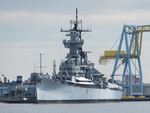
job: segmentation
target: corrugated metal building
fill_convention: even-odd
[[[144,83],[143,86],[143,96],[145,96],[150,97],[150,83]],[[139,87],[133,87],[133,92],[136,93],[140,92],[140,91]],[[130,94],[129,90],[130,92],[129,88],[126,88],[125,91],[125,95],[129,95]]]

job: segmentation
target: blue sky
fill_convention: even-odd
[[[148,0],[96,0],[90,1],[92,0],[62,0],[64,1],[56,0],[4,0],[0,0],[0,74],[4,74],[8,79],[12,80],[18,75],[22,75],[24,80],[30,76],[30,73],[34,71],[34,61],[36,66],[40,65],[39,64],[39,53],[43,53],[43,63],[47,68],[42,69],[45,72],[51,73],[52,71],[53,60],[56,60],[58,68],[60,62],[68,51],[64,49],[62,42],[63,39],[67,39],[69,37],[65,37],[65,34],[60,32],[61,27],[64,29],[68,29],[70,19],[75,19],[75,9],[78,8],[79,15],[79,19],[82,19],[83,23],[83,28],[88,29],[91,25],[92,33],[88,33],[83,36],[83,38],[85,41],[84,50],[91,51],[93,52],[89,54],[89,60],[95,62],[97,68],[108,77],[111,73],[113,68],[113,63],[105,66],[99,65],[98,62],[99,56],[102,55],[104,50],[109,50],[113,45],[120,35],[124,24],[135,25],[145,25],[150,24],[150,6],[149,8],[150,1]],[[143,37],[143,43],[141,61],[142,61],[143,77],[144,82],[150,82],[150,76],[149,67],[148,67],[150,63],[149,58],[150,54],[149,53],[150,33],[145,33]],[[38,67],[35,71],[39,72]],[[0,75],[0,79],[4,78]]]

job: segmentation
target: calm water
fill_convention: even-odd
[[[6,104],[0,103],[0,113],[150,113],[150,102],[120,102],[116,103],[102,103],[78,104]]]

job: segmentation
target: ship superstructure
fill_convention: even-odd
[[[64,47],[70,50],[66,57],[64,61],[62,61],[59,67],[59,72],[57,73],[54,67],[53,75],[52,77],[46,76],[42,76],[42,78],[38,78],[37,80],[38,80],[36,87],[37,91],[37,101],[84,101],[91,100],[89,101],[96,100],[120,100],[122,95],[122,89],[119,85],[109,83],[104,75],[95,68],[94,63],[92,63],[88,60],[87,51],[83,51],[82,47],[84,43],[84,41],[82,38],[82,32],[91,32],[91,30],[83,30],[82,27],[82,20],[78,21],[78,12],[76,8],[76,19],[75,21],[71,20],[70,23],[70,28],[69,30],[65,30],[61,29],[61,32],[67,32],[66,36],[68,36],[71,38],[68,40],[63,40]],[[54,66],[55,68],[55,64],[54,62]]]
[[[56,79],[61,80],[61,82],[73,82],[77,81],[79,82],[82,78],[82,83],[83,81],[83,77],[85,81],[91,81],[98,85],[98,87],[102,87],[106,88],[107,84],[105,77],[103,77],[103,74],[102,74],[94,68],[94,63],[90,63],[88,60],[88,58],[87,53],[89,52],[83,51],[82,47],[84,43],[84,40],[81,38],[82,32],[89,32],[92,30],[82,30],[82,21],[78,21],[78,14],[76,9],[76,20],[74,21],[71,20],[70,23],[71,28],[68,30],[62,30],[61,28],[61,32],[67,32],[66,36],[69,36],[70,38],[70,40],[63,40],[64,47],[69,49],[69,54],[67,54],[66,59],[66,60],[62,62],[59,68],[59,72],[57,75],[54,69],[53,77]],[[79,25],[79,24],[81,24],[80,28]],[[72,24],[74,25],[72,28]]]

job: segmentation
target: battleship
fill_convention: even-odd
[[[70,20],[70,29],[68,30],[63,30],[61,27],[61,32],[66,32],[66,36],[70,37],[70,39],[68,40],[64,39],[63,42],[65,48],[69,49],[69,51],[64,60],[60,63],[59,70],[60,71],[56,72],[56,67],[55,60],[53,66],[53,71],[52,75],[50,75],[46,74],[46,75],[42,74],[32,73],[31,76],[32,80],[34,78],[36,82],[36,94],[37,102],[83,102],[90,101],[88,102],[103,101],[118,101],[121,99],[122,95],[122,89],[119,85],[110,83],[107,79],[104,74],[103,74],[95,68],[95,64],[94,63],[89,61],[88,58],[88,51],[83,51],[82,47],[84,43],[84,41],[82,38],[83,33],[92,32],[89,29],[85,30],[82,29],[82,20],[78,20],[78,11],[76,8],[76,16],[75,20]]]

